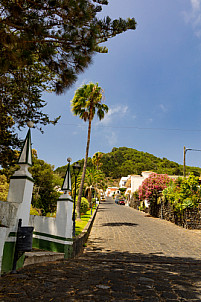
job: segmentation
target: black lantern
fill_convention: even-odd
[[[73,237],[75,237],[75,212],[76,196],[76,189],[77,181],[77,177],[79,174],[81,167],[77,161],[72,167],[73,167],[73,173],[75,176],[75,187],[74,198],[74,202],[73,217]]]

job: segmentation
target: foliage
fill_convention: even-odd
[[[122,194],[125,193],[125,192],[127,188],[119,188],[119,190]]]
[[[80,212],[84,214],[86,214],[86,213],[89,208],[89,203],[87,199],[83,197],[81,199],[81,203]]]
[[[107,153],[103,153],[101,160],[102,165],[101,169],[107,177],[110,177],[114,179],[118,179],[124,176],[135,174],[140,175],[142,171],[152,171],[159,174],[178,175],[183,175],[183,166],[175,162],[167,160],[166,158],[160,158],[153,155],[149,153],[140,151],[131,148],[123,147],[118,148],[113,148],[111,152]],[[191,171],[198,171],[201,175],[201,169],[193,167],[186,167],[187,174]]]
[[[81,200],[80,213],[85,214],[87,213],[85,212],[87,212],[89,208],[89,204],[88,200],[84,197],[82,197]],[[76,205],[78,200],[78,195],[76,198]]]
[[[34,180],[34,185],[32,199],[32,203],[33,207],[41,209],[43,213],[43,215],[46,215],[46,213],[51,212],[49,213],[55,212],[56,208],[57,200],[59,198],[60,194],[56,189],[57,186],[61,186],[62,184],[62,180],[58,175],[53,172],[53,166],[49,164],[44,161],[37,158],[37,154],[35,151],[33,154],[33,165],[30,169],[30,171]]]
[[[67,166],[68,165],[63,165],[65,166],[58,167],[57,170],[56,168],[54,172],[58,174],[59,176],[64,178],[66,172]],[[89,168],[93,168],[92,159],[89,157],[88,156],[87,163],[87,167]],[[84,163],[84,159],[80,160],[79,161],[78,159],[77,164],[78,162],[81,167],[81,171],[83,169]],[[73,179],[74,180],[73,170],[72,166],[75,164],[73,163],[70,168],[71,172],[72,180],[72,184],[74,183]]]
[[[99,189],[102,183],[103,183],[105,178],[104,174],[100,171],[96,169],[92,168],[87,168],[86,171],[84,185],[85,192],[88,192],[87,197],[89,204],[90,208],[91,207],[92,197],[92,190],[93,190],[97,191],[98,187]]]
[[[0,175],[0,201],[6,201],[7,199],[8,192],[9,186],[8,181],[7,183],[7,179],[5,175]]]
[[[62,178],[57,174],[53,172],[54,167],[42,160],[38,159],[37,155],[37,151],[33,148],[32,153],[33,166],[29,168],[31,173],[34,180],[34,184],[32,198],[32,207],[31,211],[32,215],[42,214],[45,215],[49,212],[51,213],[55,211],[56,207],[57,200],[61,194],[57,191],[57,187],[62,185]],[[3,178],[2,184],[4,180],[7,188],[4,192],[8,191],[8,185],[10,178],[13,174],[15,170],[19,168],[18,164],[10,167],[5,168],[0,171],[0,182]],[[0,187],[0,193],[1,191],[1,185]],[[1,201],[1,196],[0,199]]]
[[[180,212],[182,213],[184,209],[193,207],[197,207],[198,204],[201,200],[201,193],[199,183],[199,178],[195,176],[192,174],[187,178],[179,178],[173,183],[165,189],[163,191],[163,196],[172,204],[173,208],[176,212]]]
[[[103,164],[101,161],[103,154],[102,152],[97,152],[93,155],[92,160],[92,162],[95,168],[97,168],[98,171],[99,167],[100,169]]]
[[[112,20],[108,17],[102,19],[98,19],[98,15],[101,11],[103,6],[108,4],[108,0],[43,0],[39,1],[33,0],[2,0],[0,3],[0,11],[1,15],[0,24],[0,110],[1,114],[0,121],[1,136],[0,151],[0,164],[5,167],[11,164],[12,160],[16,159],[13,149],[20,149],[20,141],[16,134],[16,127],[23,127],[28,120],[33,120],[36,124],[45,125],[52,122],[54,124],[57,122],[58,118],[53,121],[50,120],[48,115],[42,112],[46,104],[42,98],[43,91],[55,91],[59,94],[72,85],[77,80],[77,75],[85,70],[91,62],[95,53],[107,52],[106,48],[99,44],[130,29],[135,31],[136,23],[134,18]]]
[[[103,155],[100,161],[101,165],[100,170],[104,173],[106,178],[111,182],[110,186],[118,186],[119,181],[115,184],[114,179],[118,179],[124,176],[135,174],[140,174],[144,171],[152,171],[158,174],[183,175],[183,166],[175,162],[162,158],[162,159],[151,154],[140,151],[131,148],[123,147],[118,148],[113,148],[111,152],[107,153],[102,153]],[[186,167],[187,174],[191,172],[194,174],[201,174],[201,168],[191,167]],[[55,172],[59,173],[59,175],[64,176],[66,170],[66,166],[63,166],[56,169]],[[87,167],[93,167],[92,159],[89,157],[87,161]],[[84,164],[84,159],[78,161],[82,168]]]
[[[38,61],[55,73],[57,77],[55,84],[55,88],[59,93],[76,81],[76,75],[84,70],[91,61],[92,57],[95,52],[105,52],[108,50],[98,45],[106,40],[130,29],[134,30],[136,27],[136,20],[128,18],[127,20],[120,19],[112,21],[109,17],[102,19],[97,19],[97,14],[101,12],[103,5],[107,5],[108,1],[103,0],[99,1],[79,0],[51,0],[32,1],[30,0],[20,0],[16,1],[10,0],[2,0],[0,4],[1,19],[0,22],[0,69],[3,73],[7,73],[25,66],[32,65],[35,58],[35,54],[38,54]]]
[[[134,200],[138,200],[139,198],[139,194],[138,190],[134,192],[133,191],[132,197]]]
[[[81,217],[81,219],[76,221],[76,225],[75,232],[76,236],[79,235],[87,224],[89,220],[91,217],[91,209],[87,209],[89,210],[84,214]],[[95,207],[95,205],[92,210],[94,213]]]
[[[1,154],[0,159],[0,164],[4,167],[12,163],[13,158],[16,159],[14,148],[18,148],[21,146],[21,142],[15,132],[17,126],[20,130],[29,120],[33,121],[35,125],[46,125],[50,123],[55,124],[59,118],[56,118],[53,122],[49,119],[48,115],[41,112],[46,104],[43,99],[41,99],[43,91],[47,91],[50,90],[50,85],[53,75],[49,74],[47,68],[36,62],[34,65],[26,67],[20,70],[13,71],[12,73],[0,75],[0,110],[2,114],[0,120],[0,126],[2,137],[0,145]]]
[[[152,173],[144,180],[138,190],[140,200],[144,200],[146,199],[153,202],[157,201],[157,199],[160,194],[172,181],[168,176],[169,175]]]
[[[88,129],[87,142],[85,156],[84,164],[83,168],[81,181],[79,189],[78,199],[77,206],[77,210],[78,218],[80,218],[80,210],[81,198],[83,191],[85,175],[87,166],[87,162],[89,150],[91,130],[91,124],[94,117],[96,113],[100,121],[104,118],[104,114],[108,112],[108,105],[102,104],[103,92],[102,88],[98,86],[98,83],[94,84],[95,83],[88,83],[90,84],[85,84],[76,90],[74,97],[71,102],[72,111],[74,115],[78,116],[86,122],[88,122]]]
[[[30,211],[30,215],[34,215],[39,216],[40,214],[38,210],[31,205]]]
[[[50,213],[49,211],[47,214],[46,212],[46,217],[51,217],[56,218],[56,212]]]
[[[14,161],[15,163],[17,158],[17,154],[16,151],[12,149],[14,148],[19,148],[20,146],[20,142],[17,136],[14,132],[13,126],[14,122],[12,117],[7,115],[7,111],[5,106],[2,105],[1,100],[0,101],[0,113],[1,111],[0,120],[0,131],[1,135],[0,148],[0,165],[4,168],[8,167],[9,164],[14,164]]]

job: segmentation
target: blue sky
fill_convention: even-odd
[[[91,142],[89,156],[92,157],[95,152],[100,151],[106,153],[111,151],[113,147],[128,147],[153,154],[159,157],[164,157],[179,163],[183,163],[183,147],[201,149],[201,0],[110,0],[109,5],[104,7],[102,15],[108,15],[113,18],[124,17],[135,17],[138,24],[136,31],[129,31],[118,36],[105,43],[109,50],[109,54],[98,54],[94,56],[93,63],[78,79],[74,86],[64,94],[60,96],[53,94],[46,94],[45,99],[48,103],[46,110],[52,118],[61,115],[62,116],[57,126],[45,126],[43,135],[37,129],[32,129],[32,138],[33,148],[37,149],[39,158],[58,167],[66,164],[66,158],[70,156],[75,161],[84,158],[87,135],[87,124],[83,122],[77,117],[73,116],[70,109],[70,101],[73,97],[75,90],[83,84],[91,81],[100,85],[105,91],[105,102],[110,109],[104,120],[100,122],[94,118],[92,126]],[[186,165],[201,166],[201,152],[188,151]],[[25,136],[24,130],[19,136]]]

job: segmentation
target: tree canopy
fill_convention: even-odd
[[[97,14],[102,11],[102,6],[108,4],[108,1],[102,0],[96,0],[92,1],[88,0],[21,0],[16,1],[10,0],[2,0],[0,4],[1,19],[0,20],[0,69],[2,73],[6,73],[28,65],[32,65],[35,60],[35,55],[38,54],[38,61],[41,62],[57,75],[55,79],[55,87],[58,93],[71,85],[76,79],[76,75],[84,70],[91,61],[94,52],[106,52],[107,50],[103,47],[99,46],[100,43],[125,31],[136,28],[136,23],[134,18],[112,20],[108,17],[101,19],[97,19]]]
[[[7,179],[5,175],[0,175],[0,201],[5,201],[7,200],[7,196],[9,187],[9,185],[7,181]]]
[[[140,151],[131,148],[123,147],[118,148],[114,147],[111,152],[103,154],[101,161],[104,164],[101,168],[107,177],[115,178],[114,179],[133,174],[140,175],[142,171],[152,171],[160,174],[179,175],[183,175],[183,166],[175,162],[171,161],[166,158],[161,158],[157,157],[152,154],[145,152]],[[187,167],[187,172],[193,171],[196,172],[201,173],[201,169],[199,168]]]
[[[124,147],[120,147],[118,148],[114,147],[111,152],[107,153],[103,153],[99,163],[103,164],[99,168],[104,173],[107,178],[116,179],[133,174],[140,175],[142,171],[152,171],[159,174],[178,175],[183,175],[183,166],[175,162],[171,161],[166,158],[161,158],[157,157],[152,154],[145,152],[139,151],[135,149]],[[193,167],[187,166],[186,169],[188,175],[191,171],[196,176],[201,174],[201,168],[197,167]],[[87,167],[93,167],[92,159],[89,156],[87,163]],[[64,167],[60,167],[55,170],[59,172],[57,173],[62,173],[62,169],[67,169]],[[84,158],[78,162],[83,166]]]
[[[36,150],[33,150],[32,153],[33,166],[30,169],[30,171],[34,180],[34,185],[32,199],[32,204],[34,208],[39,208],[42,212],[43,215],[45,215],[49,212],[51,213],[56,211],[56,207],[58,198],[59,198],[60,194],[57,189],[61,187],[63,181],[59,175],[54,173],[53,170],[53,166],[45,162],[44,160],[38,159]]]
[[[0,11],[1,15],[0,22],[0,108],[6,118],[0,118],[0,129],[3,134],[1,137],[0,148],[9,154],[7,159],[4,155],[0,160],[0,164],[7,160],[13,156],[12,149],[19,147],[20,143],[15,133],[15,126],[23,127],[29,119],[35,120],[35,124],[41,124],[45,125],[52,122],[49,118],[43,111],[45,104],[41,97],[43,92],[50,88],[57,93],[61,93],[75,82],[79,73],[84,71],[91,62],[93,55],[97,52],[107,52],[107,50],[101,43],[129,29],[135,30],[136,26],[136,22],[134,18],[112,20],[108,17],[101,19],[97,18],[102,9],[102,6],[108,4],[107,0],[8,0],[2,0],[0,3]]]

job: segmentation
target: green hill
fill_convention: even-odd
[[[160,158],[153,155],[149,153],[136,150],[131,148],[123,147],[118,148],[114,147],[111,152],[107,153],[103,153],[102,161],[103,165],[102,164],[101,170],[105,173],[106,177],[115,179],[120,178],[127,175],[136,174],[140,175],[142,171],[152,171],[160,174],[179,175],[183,175],[183,166],[175,162],[169,160],[165,158]],[[186,166],[186,174],[192,172],[196,175],[201,175],[201,168],[197,167],[192,167]],[[56,172],[60,174],[65,172],[66,166],[56,168]],[[92,166],[91,157],[88,160],[88,166]],[[82,166],[84,161],[84,160],[79,161]]]

